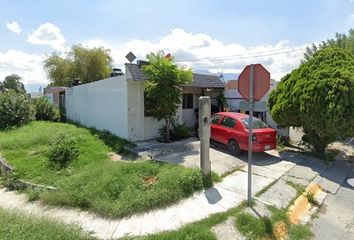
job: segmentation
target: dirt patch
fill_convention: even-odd
[[[120,160],[122,160],[122,156],[114,152],[110,152],[107,154],[112,162],[122,161]]]
[[[143,184],[146,187],[154,185],[157,181],[157,176],[153,175],[151,176],[144,177],[142,178]]]

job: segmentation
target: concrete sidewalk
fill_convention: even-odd
[[[211,214],[223,212],[240,204],[247,196],[247,167],[226,177],[212,188],[195,194],[193,196],[165,209],[160,209],[118,220],[110,220],[98,217],[90,213],[72,209],[60,208],[45,206],[37,202],[28,202],[25,195],[5,191],[4,189],[0,190],[0,207],[7,209],[11,209],[20,211],[40,217],[46,217],[58,220],[68,224],[76,224],[84,229],[85,231],[92,232],[99,238],[104,239],[120,238],[126,236],[138,236],[161,232],[168,230],[175,230],[186,224],[206,218]],[[278,161],[271,164],[261,170],[255,168],[255,174],[253,174],[253,193],[258,192],[294,167],[295,163],[291,161],[286,161],[278,158]]]

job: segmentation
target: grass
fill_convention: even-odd
[[[91,129],[87,129],[70,124],[46,122],[37,121],[20,128],[0,133],[0,150],[10,164],[16,168],[16,174],[25,180],[41,184],[52,185],[58,189],[54,191],[29,191],[30,200],[40,199],[46,203],[53,205],[77,207],[94,212],[100,215],[108,217],[122,217],[156,208],[163,207],[176,202],[203,188],[203,177],[198,169],[189,169],[179,166],[150,161],[125,162],[121,161],[111,162],[107,154],[112,151],[124,152],[125,146],[131,144],[127,141],[109,134],[108,140],[103,140],[108,135],[97,134]],[[63,133],[80,136],[81,141],[79,146],[80,156],[67,167],[60,170],[51,167],[46,156],[46,152],[51,138],[57,133]]]
[[[278,182],[278,179],[272,182],[262,189],[255,194],[255,197],[259,197],[260,196],[267,191],[275,184]]]
[[[266,217],[258,218],[248,213],[241,212],[237,217],[235,224],[237,228],[242,235],[247,237],[249,239],[255,239],[268,238],[272,236],[272,224],[270,218]]]
[[[0,239],[29,239],[68,240],[75,239],[82,240],[95,239],[87,234],[72,226],[68,226],[57,222],[51,221],[41,218],[34,218],[29,216],[25,216],[18,213],[6,211],[0,208]]]
[[[162,232],[162,233],[145,236],[145,237],[127,238],[125,239],[144,240],[171,240],[169,239],[178,240],[216,240],[216,238],[210,230],[212,227],[226,220],[230,217],[234,217],[243,209],[247,206],[247,202],[243,202],[237,207],[231,209],[223,213],[212,214],[212,215],[205,219],[186,225],[178,230]]]
[[[308,226],[304,225],[292,225],[289,230],[288,234],[289,240],[308,240],[313,239],[314,234],[311,231]]]

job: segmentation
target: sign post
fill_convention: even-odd
[[[252,137],[253,123],[253,116],[254,90],[254,65],[252,64],[250,65],[249,90],[249,125],[248,129],[249,133],[248,140],[248,193],[247,197],[249,205],[251,204],[252,200],[252,155],[253,141]]]
[[[255,104],[261,108],[261,104],[254,101],[260,101],[263,96],[269,91],[270,85],[270,73],[260,64],[252,64],[247,66],[240,74],[238,84],[238,89],[243,98],[248,101],[249,118],[248,125],[248,194],[247,196],[249,206],[252,201],[252,160],[253,138],[253,113]]]

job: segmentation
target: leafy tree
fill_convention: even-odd
[[[302,127],[305,134],[303,138],[304,142],[309,144],[318,153],[323,153],[327,145],[335,140],[338,136],[347,136],[354,133],[354,55],[340,48],[323,48],[315,53],[308,61],[304,63],[283,78],[275,90],[270,93],[269,104],[271,114],[275,121],[283,126],[287,126]]]
[[[354,54],[354,29],[350,29],[348,35],[344,34],[335,33],[335,38],[326,40],[319,44],[318,45],[314,44],[313,43],[311,47],[307,47],[304,55],[304,59],[303,62],[307,61],[319,50],[325,48],[332,48],[336,47],[340,48],[345,49]]]
[[[20,126],[25,124],[32,120],[34,115],[34,110],[30,100],[25,94],[18,93],[12,89],[8,91],[0,94],[0,129],[6,129],[15,126]]]
[[[3,82],[4,83],[0,83],[0,92],[2,92],[8,90],[13,90],[19,93],[24,93],[26,92],[24,86],[24,84],[20,82],[21,78],[21,77],[16,74],[12,74],[8,76],[7,76]]]
[[[79,78],[84,83],[92,82],[103,79],[109,76],[112,68],[112,59],[109,51],[102,48],[93,48],[89,49],[84,47],[80,45],[74,45],[64,58],[56,53],[55,53],[47,57],[44,61],[44,68],[47,73],[48,77],[51,81],[51,85],[62,86],[71,86],[71,81],[75,78]]]
[[[144,66],[143,69],[144,73],[148,79],[145,86],[146,97],[147,97],[151,110],[148,112],[158,120],[164,119],[166,127],[166,138],[168,142],[170,139],[170,128],[172,119],[175,117],[178,108],[182,101],[182,96],[183,90],[181,85],[188,83],[192,80],[192,74],[191,70],[183,68],[179,68],[173,63],[173,59],[164,57],[164,52],[160,51],[156,53],[151,53],[146,56],[149,61],[149,64]]]

